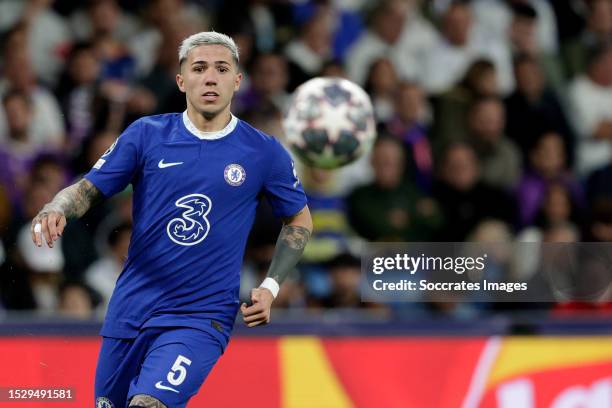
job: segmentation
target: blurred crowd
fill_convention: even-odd
[[[418,307],[364,303],[360,299],[360,247],[366,241],[603,242],[612,240],[612,0],[428,0],[286,0],[138,0],[93,0],[77,2],[65,0],[0,0],[0,310],[28,310],[86,318],[103,314],[128,251],[131,228],[131,193],[128,189],[93,209],[80,220],[69,223],[58,245],[36,249],[30,241],[30,219],[59,191],[87,172],[127,125],[143,115],[184,111],[186,101],[174,82],[178,71],[177,48],[182,39],[195,32],[212,29],[231,35],[240,47],[243,84],[232,105],[235,115],[283,141],[282,117],[292,90],[307,79],[322,75],[347,77],[365,88],[373,100],[379,135],[372,152],[348,167],[333,171],[300,167],[299,174],[309,200],[315,231],[298,271],[287,280],[274,306],[281,308],[368,308],[386,313]],[[242,287],[242,297],[265,276],[281,225],[263,200],[246,251]],[[419,313],[461,314],[490,308],[443,302],[418,305]],[[568,311],[571,307],[550,304],[537,306],[547,311]],[[574,307],[605,311],[608,303]]]

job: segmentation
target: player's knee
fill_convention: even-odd
[[[164,404],[156,398],[149,395],[141,394],[136,394],[131,400],[128,408],[167,408],[165,404]]]

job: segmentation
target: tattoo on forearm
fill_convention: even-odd
[[[84,214],[96,203],[102,199],[103,195],[90,181],[83,179],[78,182],[60,191],[51,202],[46,205],[41,212],[41,214],[47,213],[51,211],[58,211],[63,213],[67,219],[79,218]]]
[[[286,225],[282,229],[276,244],[276,248],[274,254],[267,276],[272,278],[281,284],[298,262],[310,237],[310,231],[306,228],[298,226]]]
[[[166,405],[157,399],[151,396],[143,394],[138,394],[133,397],[130,402],[130,406],[134,406],[150,408],[166,408]]]
[[[279,236],[279,240],[286,242],[292,249],[303,250],[308,242],[310,236],[310,232],[306,228],[302,227],[294,226],[284,226],[281,231]]]

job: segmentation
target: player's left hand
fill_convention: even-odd
[[[270,322],[270,316],[271,306],[274,298],[270,290],[263,288],[255,288],[251,290],[251,297],[252,305],[248,307],[246,303],[241,304],[241,309],[244,321],[248,327],[253,327],[266,324]]]

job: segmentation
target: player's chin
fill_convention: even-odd
[[[204,103],[199,105],[198,108],[199,111],[202,115],[210,117],[214,117],[216,116],[223,111],[226,105],[223,105],[217,102],[211,103],[213,102],[208,102],[210,103]]]

